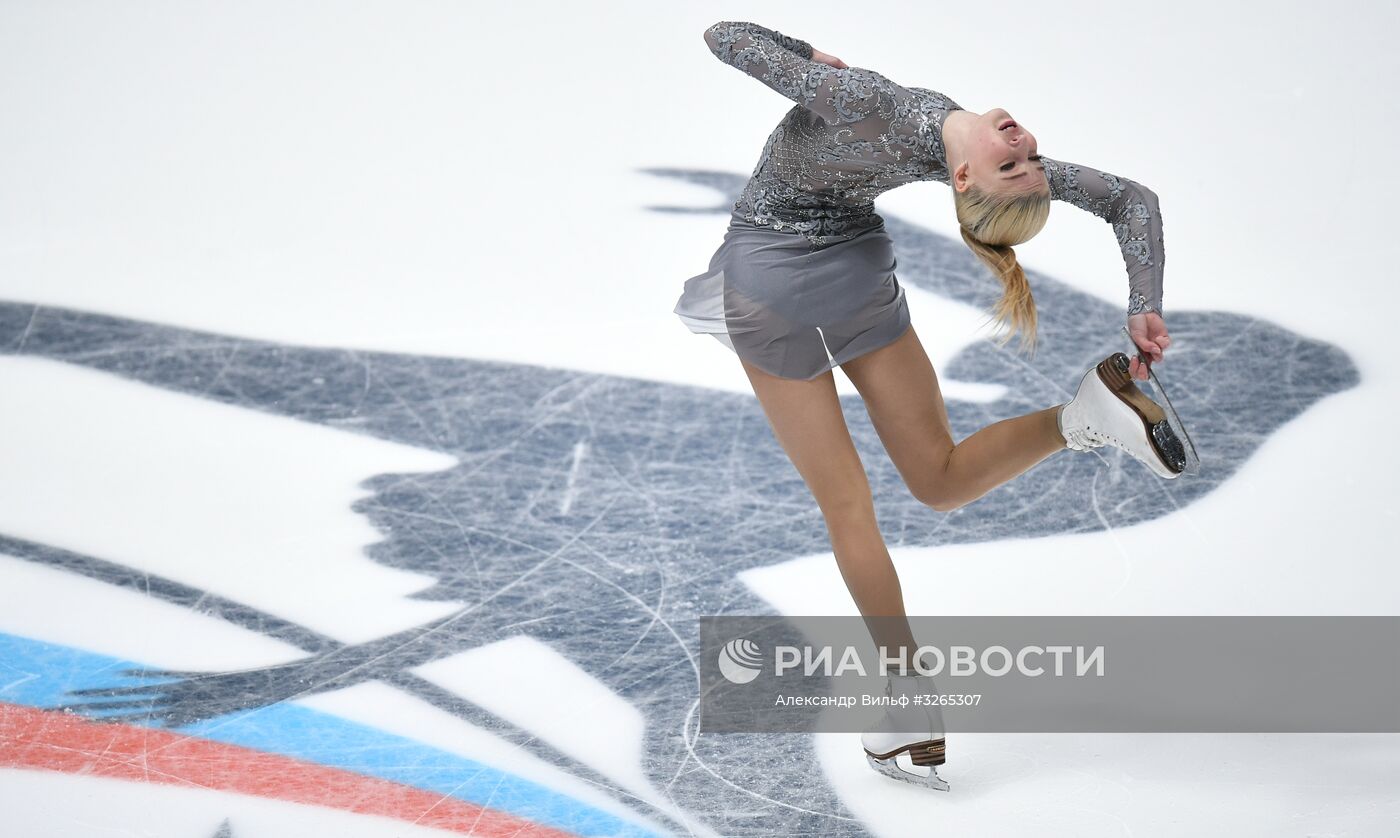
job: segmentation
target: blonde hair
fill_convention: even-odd
[[[1021,334],[1020,346],[1033,356],[1036,342],[1037,314],[1031,288],[1011,246],[1033,238],[1043,227],[1048,217],[1051,201],[1048,191],[1025,194],[1001,194],[984,191],[970,185],[964,192],[953,190],[955,208],[962,239],[978,258],[997,276],[1003,287],[1003,293],[990,315],[1009,327],[998,345],[1004,347],[1014,334]]]

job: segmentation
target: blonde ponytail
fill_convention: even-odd
[[[970,186],[963,192],[953,191],[961,236],[966,245],[1001,282],[1003,293],[991,312],[992,317],[1009,328],[997,345],[1005,346],[1015,334],[1021,335],[1020,348],[1033,356],[1037,338],[1037,311],[1030,285],[1012,247],[1030,239],[1042,229],[1048,216],[1050,201],[1048,193],[1001,195],[985,192]]]

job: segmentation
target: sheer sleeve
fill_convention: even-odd
[[[1041,156],[1052,198],[1070,203],[1110,223],[1116,235],[1129,277],[1128,315],[1149,311],[1161,313],[1163,268],[1165,259],[1161,217],[1157,195],[1142,184],[1085,166],[1058,161]]]
[[[859,67],[836,68],[810,59],[814,48],[808,43],[754,23],[741,21],[721,21],[705,29],[704,38],[712,53],[723,62],[740,70],[833,124],[856,122],[884,108],[888,110],[895,100],[907,99],[909,92],[877,72]]]

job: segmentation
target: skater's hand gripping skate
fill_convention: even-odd
[[[1150,311],[1128,316],[1127,326],[1129,335],[1141,354],[1130,359],[1129,375],[1140,380],[1147,380],[1149,376],[1148,364],[1161,362],[1164,352],[1171,342],[1163,319],[1159,313]]]

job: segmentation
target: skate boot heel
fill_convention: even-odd
[[[892,760],[902,753],[907,752],[912,763],[917,766],[934,766],[946,764],[946,747],[944,738],[938,738],[910,744],[895,749],[887,753],[873,753],[867,749],[866,753],[873,759],[881,761]]]
[[[945,764],[946,758],[945,739],[937,739],[911,745],[909,749],[910,758],[915,766],[935,766]]]

